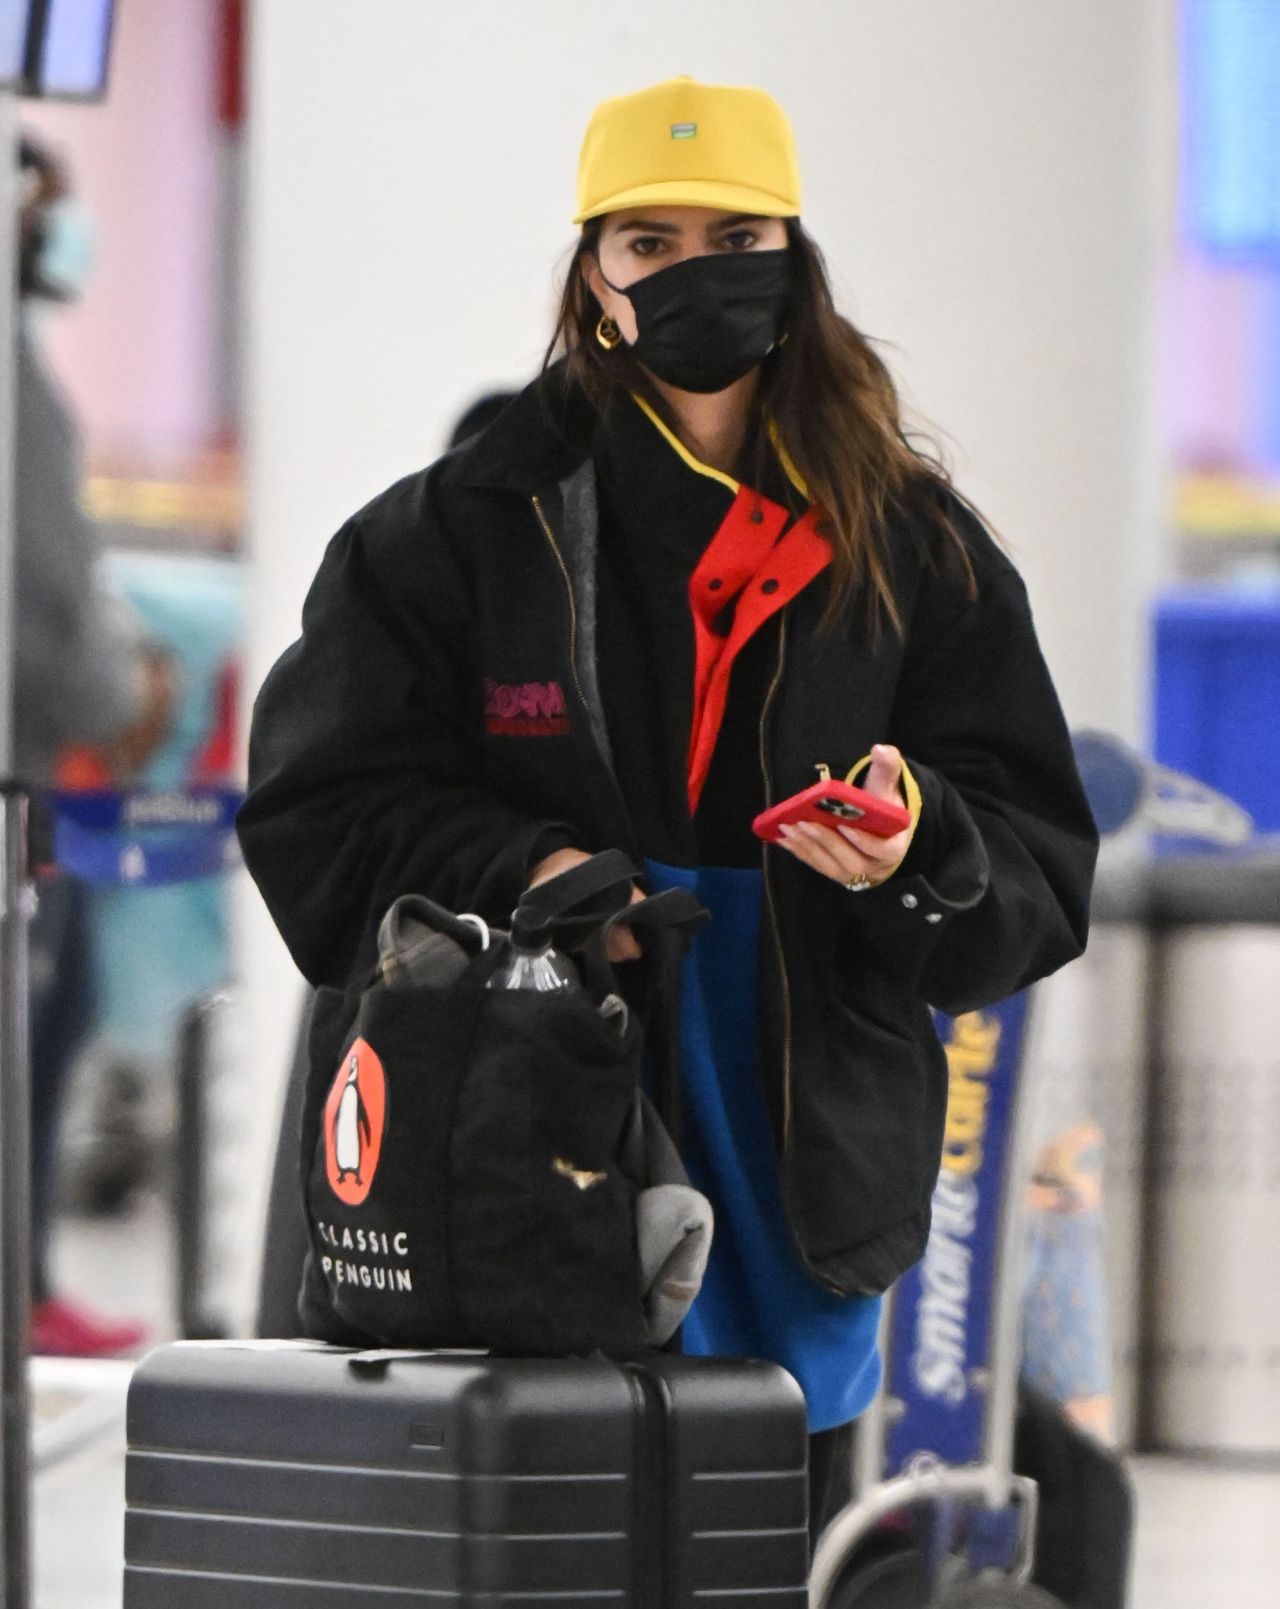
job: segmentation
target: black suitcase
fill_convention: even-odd
[[[804,1609],[808,1566],[806,1414],[799,1386],[774,1364],[658,1355],[630,1364],[603,1360],[498,1360],[479,1354],[356,1353],[305,1343],[177,1344],[156,1350],[137,1368],[129,1394],[124,1609],[443,1609],[549,1609],[580,1604],[585,1609]]]

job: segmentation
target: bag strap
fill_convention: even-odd
[[[558,935],[570,948],[612,913],[627,908],[632,883],[641,875],[629,857],[620,850],[607,850],[525,891],[512,917],[513,932],[528,942],[537,935]]]
[[[534,932],[557,938],[566,949],[576,948],[609,914],[626,908],[638,870],[622,851],[612,850],[601,853],[525,892],[513,916],[513,926],[528,936]],[[457,943],[470,958],[490,948],[490,939],[506,937],[475,915],[454,913],[425,895],[412,893],[399,896],[384,914],[377,933],[377,958],[361,987],[371,987],[384,977],[388,959],[402,953],[423,930],[441,934]]]
[[[604,919],[583,947],[582,954],[588,986],[596,999],[616,990],[615,974],[606,954],[609,935],[622,924],[645,936],[645,954],[650,965],[647,1010],[647,1042],[653,1054],[655,1071],[655,1106],[675,1145],[680,1145],[681,1117],[680,1076],[680,967],[691,939],[710,921],[710,914],[691,890],[673,887],[627,906]]]
[[[619,908],[594,924],[592,930],[577,947],[582,958],[587,984],[593,995],[599,998],[616,991],[617,985],[612,963],[608,960],[607,949],[609,938],[617,927],[623,925],[645,935],[651,951],[663,942],[665,935],[672,940],[672,955],[681,955],[694,935],[710,920],[710,914],[691,890],[671,888]]]
[[[673,887],[625,906],[609,915],[599,925],[591,946],[606,944],[609,936],[617,926],[623,925],[652,935],[664,931],[676,934],[684,945],[710,921],[710,913],[691,890]]]

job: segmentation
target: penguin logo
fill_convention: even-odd
[[[381,1061],[365,1040],[357,1038],[340,1067],[326,1103],[324,1129],[328,1183],[338,1199],[351,1206],[360,1205],[367,1198],[378,1167],[385,1123],[386,1101],[385,1077]]]
[[[357,1185],[362,1185],[361,1164],[363,1147],[371,1141],[372,1133],[367,1111],[359,1087],[359,1058],[353,1054],[349,1061],[347,1075],[339,1100],[335,1122],[334,1149],[339,1186],[349,1176],[354,1177]]]

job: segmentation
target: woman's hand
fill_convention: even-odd
[[[527,886],[531,888],[547,881],[592,857],[588,853],[572,848],[557,850],[534,867]],[[606,952],[609,961],[614,963],[642,958],[642,949],[629,928],[619,924],[610,931]],[[637,903],[645,897],[642,891],[633,884],[630,903]]]
[[[886,881],[905,856],[912,832],[911,826],[890,838],[881,838],[851,826],[829,827],[801,822],[780,829],[782,845],[815,871],[857,892]],[[900,804],[901,753],[893,746],[881,744],[873,747],[871,768],[860,786],[878,798]]]

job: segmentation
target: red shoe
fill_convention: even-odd
[[[136,1349],[147,1337],[147,1327],[137,1322],[108,1320],[64,1299],[52,1298],[32,1306],[29,1351],[37,1355],[83,1358],[102,1358],[120,1355]]]

